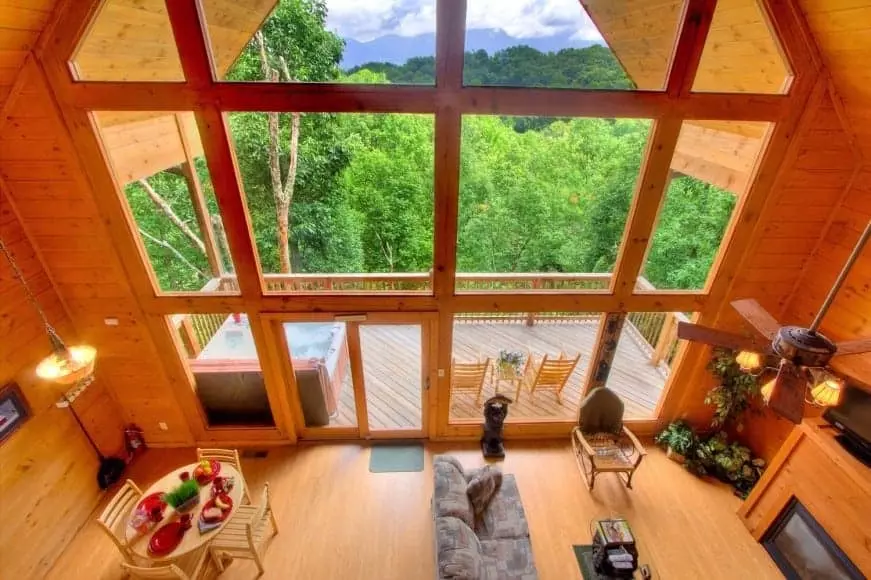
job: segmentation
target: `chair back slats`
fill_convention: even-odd
[[[570,359],[561,354],[558,358],[554,358],[548,355],[545,355],[535,370],[535,375],[530,386],[531,390],[540,389],[562,389],[575,369],[580,359],[580,353],[575,357]]]
[[[483,385],[490,363],[490,359],[488,358],[481,362],[475,362],[469,363],[452,361],[451,374],[452,388],[461,388],[478,389]]]
[[[190,580],[190,577],[176,565],[172,564],[164,566],[146,567],[140,567],[131,565],[123,562],[122,565],[132,578],[150,580],[155,579]]]
[[[245,480],[238,451],[235,449],[198,448],[197,455],[199,461],[206,459],[211,460],[215,460],[223,464],[230,464],[238,471],[242,481],[237,483],[243,485],[243,501],[250,504],[250,497],[247,483]]]
[[[97,520],[102,529],[107,533],[122,553],[126,560],[131,561],[124,531],[128,516],[142,497],[142,492],[132,481],[128,479],[109,502]]]

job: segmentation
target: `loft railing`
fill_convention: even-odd
[[[427,273],[314,274],[264,274],[267,290],[289,292],[428,292],[431,288],[431,275]],[[466,291],[608,290],[611,280],[611,273],[457,273],[457,290]],[[630,312],[625,329],[637,345],[649,353],[650,364],[667,371],[677,350],[677,322],[689,320],[683,313],[671,312]],[[457,324],[553,324],[598,323],[600,312],[489,312],[458,314],[455,319]],[[193,314],[174,317],[173,321],[189,357],[194,358],[213,337],[226,319],[228,314]],[[239,291],[235,276],[225,276],[211,280],[201,291],[205,292],[226,291]],[[648,280],[640,276],[635,287],[643,291],[657,290]]]

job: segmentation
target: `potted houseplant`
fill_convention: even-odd
[[[704,403],[714,407],[714,414],[711,425],[715,428],[719,428],[732,424],[739,433],[743,428],[743,415],[751,407],[751,403],[759,396],[760,391],[759,378],[742,370],[736,360],[734,352],[728,349],[718,348],[714,352],[708,368],[719,381],[718,385],[709,390],[705,398]]]
[[[685,467],[700,476],[712,476],[733,486],[735,494],[745,498],[761,476],[765,466],[765,461],[760,458],[754,458],[749,448],[735,441],[729,443],[726,432],[720,431],[705,439],[699,441],[687,459]]]
[[[521,371],[521,366],[523,362],[523,353],[518,351],[500,350],[498,358],[496,363],[502,375],[519,375]]]
[[[200,498],[200,486],[194,479],[188,479],[175,488],[164,494],[163,498],[166,503],[171,506],[179,513],[185,513],[189,511],[199,504]]]
[[[697,442],[697,437],[693,429],[685,421],[679,420],[671,423],[655,437],[655,443],[665,448],[667,457],[672,460],[682,464],[685,462],[686,457],[690,454]]]

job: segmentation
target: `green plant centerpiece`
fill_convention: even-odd
[[[189,479],[168,492],[164,494],[163,498],[165,502],[179,512],[184,513],[191,510],[199,503],[200,493],[200,487],[195,480]]]
[[[684,463],[686,457],[692,452],[698,441],[697,435],[690,425],[682,420],[678,420],[671,423],[654,438],[655,443],[663,447],[667,450],[667,457],[680,463]]]
[[[712,426],[717,429],[732,424],[739,433],[743,428],[743,417],[746,411],[751,407],[751,403],[759,397],[760,387],[758,377],[741,370],[735,359],[735,353],[728,349],[716,348],[707,368],[719,380],[719,384],[707,392],[704,402],[714,407]]]
[[[499,355],[497,360],[497,364],[503,373],[511,373],[518,374],[521,372],[521,368],[523,361],[523,353],[519,351],[500,350]]]

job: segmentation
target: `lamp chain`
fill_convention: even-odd
[[[37,312],[45,327],[55,351],[61,350],[65,350],[65,347],[54,329],[48,321],[45,313],[27,283],[14,258],[9,251],[4,242],[0,238],[0,250],[6,258],[9,263],[15,277],[23,288],[27,298]]]

